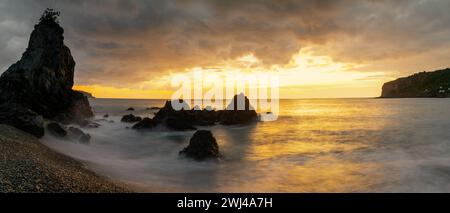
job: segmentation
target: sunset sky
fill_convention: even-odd
[[[75,88],[91,92],[97,97],[124,98],[168,98],[175,89],[170,86],[171,76],[192,71],[249,73],[256,72],[276,72],[280,78],[280,97],[285,98],[364,97],[379,97],[383,82],[424,70],[433,70],[450,67],[450,0],[399,0],[393,1],[355,0],[283,1],[257,0],[151,1],[147,0],[135,1],[110,0],[106,1],[63,1],[29,1],[5,0],[0,3],[0,72],[5,71],[10,65],[18,60],[26,48],[29,36],[44,9],[48,7],[61,11],[60,23],[65,30],[65,42],[71,50],[77,64],[75,70]]]

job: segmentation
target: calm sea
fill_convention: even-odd
[[[137,191],[160,192],[450,192],[450,99],[327,99],[281,100],[279,120],[271,122],[262,122],[249,126],[227,126],[199,127],[211,130],[218,141],[223,158],[218,162],[198,162],[179,157],[178,152],[186,146],[194,131],[176,132],[163,129],[141,132],[125,128],[131,124],[120,123],[120,117],[130,112],[124,111],[129,107],[135,107],[133,114],[152,117],[155,110],[145,110],[146,106],[163,106],[164,100],[140,100],[92,99],[91,103],[99,120],[106,112],[114,122],[100,121],[101,127],[97,129],[82,129],[92,135],[91,145],[83,145],[59,140],[47,135],[42,139],[43,143],[56,150],[83,161],[91,169],[98,173],[129,184]]]

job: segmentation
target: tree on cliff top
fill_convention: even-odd
[[[60,12],[55,10],[51,8],[47,8],[42,15],[40,19],[41,24],[42,23],[46,22],[50,22],[59,23],[58,18],[60,16]]]

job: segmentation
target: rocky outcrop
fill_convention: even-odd
[[[122,122],[131,123],[138,122],[142,120],[142,118],[138,116],[134,116],[133,114],[127,114],[129,115],[124,115],[121,119]]]
[[[150,129],[158,125],[157,124],[153,119],[152,119],[147,117],[143,119],[134,125],[133,124],[132,129]]]
[[[68,139],[69,141],[82,143],[86,144],[90,142],[91,136],[87,133],[84,132],[80,129],[72,126],[68,127],[65,126],[55,122],[52,122],[47,124],[47,132],[54,136],[55,137],[62,139]]]
[[[173,109],[172,104],[171,106],[171,101],[167,101],[164,106],[164,107],[159,110],[155,115],[153,119],[157,124],[161,124],[165,126],[174,130],[180,130],[178,131],[189,130],[195,130],[193,117],[190,110],[177,110]],[[181,104],[188,104],[183,101],[183,100],[179,100]]]
[[[219,119],[221,124],[225,125],[246,124],[254,122],[258,121],[257,120],[257,114],[253,107],[252,107],[248,98],[241,93],[242,94],[236,95],[234,96],[231,102],[227,107],[226,110],[221,111]]]
[[[85,133],[81,130],[75,127],[69,127],[68,130],[68,137],[73,140],[77,141],[81,143],[89,143],[91,138],[91,136],[89,134]]]
[[[249,100],[243,93],[235,96],[226,109],[217,111],[210,107],[203,109],[199,107],[195,107],[189,110],[183,110],[190,108],[188,104],[182,100],[179,100],[180,104],[185,106],[180,110],[175,110],[172,106],[171,101],[167,101],[164,106],[156,113],[151,124],[162,125],[174,130],[180,131],[191,130],[196,130],[196,126],[209,126],[218,123],[225,125],[248,124],[257,121],[257,113],[251,105]],[[240,103],[243,106],[239,106]]]
[[[431,72],[425,72],[417,73],[411,76],[402,78],[389,82],[385,83],[382,88],[381,98],[423,98],[450,97],[450,68],[445,69]]]
[[[63,128],[60,124],[53,122],[48,124],[47,125],[48,132],[54,136],[61,138],[65,137],[67,134],[67,132],[64,127]]]
[[[10,109],[16,107],[21,108],[7,111],[2,111],[0,119],[1,123],[9,124],[40,137],[44,135],[14,122],[4,122],[5,118],[13,116],[7,112],[17,113],[26,109],[32,113],[26,113],[30,120],[39,120],[38,116],[42,115],[43,117],[63,122],[71,122],[82,119],[88,118],[93,116],[87,97],[80,92],[72,90],[74,74],[75,62],[68,47],[64,43],[63,30],[57,22],[54,13],[45,12],[40,22],[35,26],[31,36],[26,50],[19,61],[9,67],[0,77],[0,105],[8,105]]]
[[[216,158],[220,157],[219,148],[219,147],[216,140],[210,131],[204,130],[198,130],[200,131],[196,131],[190,140],[189,145],[181,151],[180,150],[180,154],[187,156],[196,160],[204,160],[210,158]]]
[[[14,104],[0,104],[0,123],[6,124],[17,128],[21,130],[31,134],[37,137],[41,137],[44,136],[44,121],[42,116],[27,108]]]

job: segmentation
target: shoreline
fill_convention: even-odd
[[[121,193],[132,192],[129,186],[125,184],[100,175],[86,168],[83,163],[70,157],[55,151],[41,143],[36,137],[15,128],[11,126],[0,124],[0,171],[0,192],[28,193],[33,192],[41,192],[53,193],[51,192],[70,193]]]

